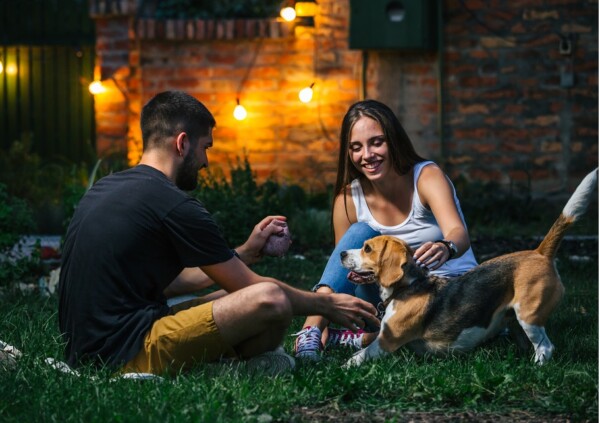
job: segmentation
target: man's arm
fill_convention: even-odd
[[[268,216],[260,221],[253,229],[247,241],[243,244],[235,249],[235,252],[242,261],[247,265],[255,263],[261,259],[261,251],[266,241],[270,235],[279,233],[283,230],[281,224],[287,219],[283,216]],[[185,268],[162,293],[168,298],[193,293],[214,285],[214,281],[199,268]]]
[[[214,285],[214,281],[209,278],[200,268],[185,268],[173,281],[172,283],[167,286],[163,292],[167,298],[188,294],[201,290]]]
[[[203,267],[204,272],[222,288],[228,292],[233,292],[256,283],[269,282],[277,284],[285,293],[291,305],[293,314],[299,316],[320,315],[337,324],[354,330],[364,327],[366,321],[378,326],[380,321],[376,318],[376,310],[373,305],[354,296],[343,294],[323,294],[300,290],[276,279],[259,275],[254,272],[236,257],[226,262]]]

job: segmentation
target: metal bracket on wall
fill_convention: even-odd
[[[560,35],[559,48],[559,53],[564,56],[569,55],[571,55],[573,51],[573,41],[571,34],[567,34],[569,35]]]

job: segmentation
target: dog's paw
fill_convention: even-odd
[[[351,368],[360,366],[365,360],[366,359],[363,350],[356,352],[353,356],[344,363],[342,367],[343,369],[347,370]]]

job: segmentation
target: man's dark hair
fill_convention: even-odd
[[[162,143],[165,139],[176,135],[181,132],[186,132],[192,142],[196,142],[200,137],[208,135],[210,129],[216,125],[216,121],[208,109],[199,101],[192,96],[182,91],[165,91],[154,96],[143,108],[141,114],[141,127],[144,150],[163,147]]]

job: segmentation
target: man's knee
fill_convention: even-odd
[[[271,282],[264,282],[255,286],[257,290],[254,300],[256,301],[255,305],[260,316],[265,320],[280,324],[286,325],[290,325],[293,315],[291,302],[282,288],[276,284]]]

